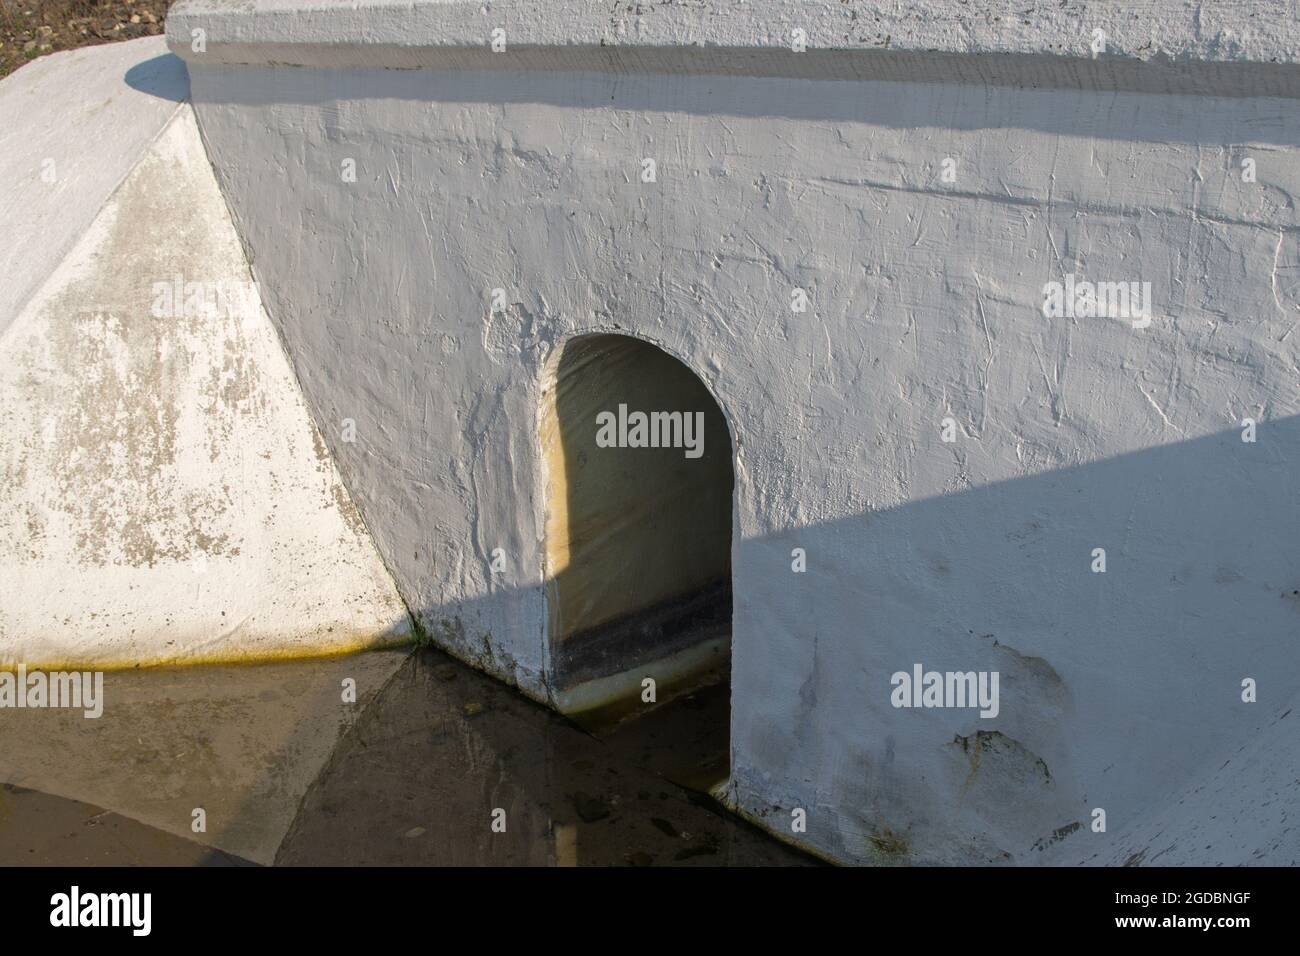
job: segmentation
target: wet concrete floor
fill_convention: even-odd
[[[704,690],[617,725],[587,731],[436,650],[411,653],[388,651],[324,661],[107,673],[105,713],[98,721],[56,711],[0,711],[0,865],[113,864],[236,865],[247,861],[291,865],[817,865],[815,861],[726,812],[701,790],[726,776],[727,689]],[[344,702],[339,688],[349,678],[357,683],[357,704]],[[196,806],[205,808],[206,829],[195,834],[191,817]]]
[[[76,867],[102,865],[117,866],[235,866],[252,864],[226,853],[86,803],[8,784],[0,786],[0,865],[12,866],[33,865]]]

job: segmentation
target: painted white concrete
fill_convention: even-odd
[[[191,109],[186,104],[173,115],[69,253],[0,339],[0,666],[75,663],[105,667],[150,663],[253,659],[331,653],[408,639],[409,617],[308,416],[287,360],[253,286],[246,260],[205,155]],[[170,287],[177,278],[210,289],[249,290],[240,307],[206,313],[190,308],[192,285],[172,312],[154,284]],[[104,48],[95,95],[119,75],[126,61],[119,48]],[[70,166],[87,165],[97,145],[64,136]],[[5,233],[3,245],[36,244],[41,233]],[[20,70],[0,87],[13,100],[28,76]],[[119,130],[120,142],[146,143],[145,130]],[[157,44],[128,44],[144,60],[157,53]],[[131,121],[150,126],[154,117],[145,111]]]
[[[1257,726],[1231,753],[1200,768],[1190,783],[1164,804],[1153,808],[1109,845],[1099,849],[1077,840],[1062,862],[1110,865],[1207,866],[1300,866],[1300,841],[1295,837],[1296,769],[1300,764],[1300,737],[1293,722],[1300,714],[1300,700],[1272,703],[1261,711]]]
[[[1247,95],[1266,74],[1215,74],[1220,58],[1294,61],[1294,25],[1255,31],[1238,43],[1179,3],[1152,5],[1148,25],[1190,30],[1175,50],[1236,98],[1124,92],[1091,73],[1036,91],[982,83],[858,82],[719,74],[707,60],[675,73],[545,69],[502,53],[499,70],[400,71],[336,66],[375,56],[392,17],[475,18],[477,5],[422,4],[303,15],[258,47],[277,4],[249,3],[219,14],[186,4],[168,21],[172,46],[188,58],[198,115],[222,186],[318,423],[407,601],[444,644],[543,700],[550,698],[543,584],[543,480],[537,430],[544,366],[558,345],[577,332],[621,330],[658,344],[693,367],[717,398],[736,436],[732,803],[767,826],[787,833],[793,807],[808,811],[807,843],[840,860],[862,862],[1095,862],[1143,850],[1141,834],[1206,773],[1253,740],[1300,690],[1300,529],[1297,482],[1300,285],[1300,101]],[[1001,673],[1000,714],[891,707],[890,674],[913,667]],[[1152,283],[1152,323],[1043,316],[1044,285],[1066,277]],[[333,37],[332,69],[232,66],[183,49],[184,28],[200,22],[242,43],[241,58],[276,59],[287,44]],[[698,9],[654,6],[663,37],[697,41]],[[573,7],[550,36],[604,36]],[[986,27],[1010,55],[1025,52],[1017,26]],[[944,68],[920,53],[897,68],[933,80]],[[1228,16],[1285,13],[1287,4],[1234,4]],[[1273,831],[1272,860],[1294,859],[1296,838]],[[511,557],[508,574],[490,574],[487,556],[499,546]],[[1245,677],[1260,680],[1260,704],[1241,701]],[[810,292],[809,312],[790,311],[795,286]],[[808,573],[791,573],[791,549],[807,550]],[[1090,832],[1092,809],[1107,810],[1107,833]],[[1091,573],[1093,548],[1107,549],[1107,573]],[[1240,441],[1244,418],[1259,421],[1257,443]],[[342,420],[356,421],[356,443],[341,442]],[[643,159],[657,160],[656,181],[642,182]],[[1049,28],[1026,51],[1046,56]],[[505,289],[506,309],[491,309],[492,289]],[[1211,848],[1232,832],[1206,826]]]
[[[136,41],[52,54],[28,63],[0,85],[0,201],[0,334],[10,325],[17,313],[60,262],[187,96],[187,77],[182,62],[168,55],[163,37],[151,37]]]
[[[182,0],[168,14],[168,38],[176,50],[191,43],[194,28],[205,32],[207,62],[268,62],[297,65],[411,64],[416,51],[482,50],[491,44],[493,30],[503,30],[506,46],[542,48],[560,58],[590,47],[672,51],[694,46],[702,56],[726,50],[783,50],[792,47],[792,29],[804,29],[808,49],[1093,58],[1094,30],[1106,33],[1105,55],[1119,59],[1276,64],[1300,64],[1300,18],[1295,0],[1206,3],[1192,0],[1075,0],[1036,4],[1005,0],[854,0],[814,4],[804,0],[700,0],[689,4],[658,2],[599,4],[586,0],[494,0],[363,0]]]

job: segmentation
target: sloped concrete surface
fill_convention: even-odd
[[[1262,726],[1224,759],[1207,760],[1193,782],[1171,800],[1117,835],[1113,845],[1100,852],[1091,849],[1086,831],[1074,834],[1052,861],[1062,864],[1131,866],[1236,866],[1259,865],[1294,867],[1300,864],[1300,734],[1296,730],[1300,712],[1300,698],[1269,708]]]
[[[188,78],[182,62],[168,55],[162,36],[92,47],[40,57],[0,83],[0,204],[0,327],[2,334],[35,291],[48,278],[188,95]]]
[[[93,805],[11,785],[0,785],[0,858],[7,866],[84,866],[88,865],[173,866],[245,866],[247,862]]]
[[[80,711],[26,708],[0,711],[0,783],[95,805],[157,830],[258,863],[270,863],[305,794],[339,742],[407,658],[406,651],[387,650],[327,660],[131,670],[105,674],[103,715],[87,720]],[[17,862],[2,855],[31,837],[11,830],[22,817],[7,816],[5,800],[0,796],[0,863]],[[355,681],[355,703],[344,700],[343,680]],[[194,830],[194,810],[204,810],[204,830]],[[127,863],[136,848],[126,848],[127,856],[101,862]]]
[[[309,418],[280,344],[264,312],[188,105],[184,105],[146,150],[157,120],[149,110],[119,117],[120,163],[130,142],[140,146],[135,167],[0,342],[0,665],[108,667],[168,661],[233,660],[338,652],[407,639],[407,613]],[[136,68],[121,48],[103,47],[96,72],[79,59],[78,90],[92,98]],[[61,134],[66,149],[97,155],[92,123]],[[21,226],[4,236],[5,248],[37,244],[46,232]],[[5,102],[23,99],[26,69],[3,83]],[[134,43],[134,61],[154,57],[158,44]],[[60,213],[46,209],[45,219],[67,227]]]

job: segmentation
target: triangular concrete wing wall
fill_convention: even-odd
[[[308,414],[291,369],[267,316],[206,156],[187,96],[185,68],[156,38],[44,57],[0,83],[0,173],[8,183],[0,258],[16,281],[4,283],[0,311],[0,666],[107,668],[174,662],[251,660],[337,653],[410,640],[409,618]]]

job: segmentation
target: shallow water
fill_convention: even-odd
[[[309,793],[275,860],[280,864],[390,863],[480,865],[712,865],[807,864],[813,861],[729,814],[707,796],[670,782],[663,774],[702,786],[717,776],[719,758],[725,778],[726,690],[682,698],[644,717],[626,721],[596,737],[498,683],[431,651],[413,656],[349,734]],[[722,752],[709,751],[717,742],[720,715]]]
[[[106,707],[99,721],[54,711],[5,711],[0,724],[0,864],[130,864],[229,865],[243,863],[374,865],[815,865],[815,861],[729,814],[703,792],[726,776],[727,688],[700,691],[621,724],[585,729],[435,650],[277,664],[126,671],[106,674]],[[338,688],[349,677],[358,683],[359,704],[342,704]],[[190,816],[197,805],[206,808],[206,831],[192,833]]]

